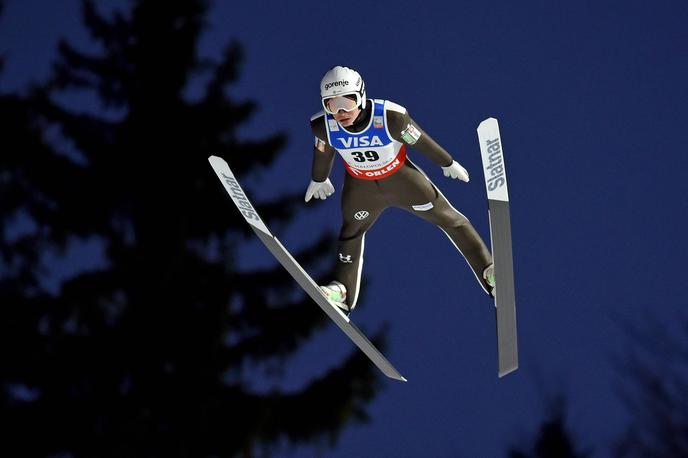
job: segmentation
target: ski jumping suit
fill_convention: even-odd
[[[337,264],[334,278],[347,288],[347,303],[351,309],[355,306],[359,292],[366,232],[385,209],[391,206],[401,208],[434,224],[443,230],[467,261],[486,293],[491,289],[482,276],[484,269],[494,262],[484,242],[466,217],[454,208],[424,173],[406,157],[406,147],[412,145],[439,166],[449,166],[453,161],[452,157],[413,121],[404,107],[390,101],[369,99],[367,103],[352,126],[344,128],[329,114],[322,111],[311,116],[311,126],[315,139],[312,179],[320,183],[328,178],[336,151],[342,156],[347,171],[342,194],[343,223],[340,231]]]

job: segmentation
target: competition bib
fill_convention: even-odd
[[[328,141],[338,152],[344,161],[347,172],[355,178],[371,180],[376,180],[389,176],[398,170],[404,163],[406,156],[405,145],[393,139],[387,129],[385,117],[385,100],[370,100],[373,104],[372,114],[367,128],[358,133],[349,132],[337,122],[331,114],[326,115]]]

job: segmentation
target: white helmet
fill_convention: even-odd
[[[366,99],[365,86],[361,75],[356,71],[350,68],[341,66],[335,66],[326,73],[322,79],[320,85],[320,91],[322,104],[327,109],[325,105],[325,100],[329,98],[337,96],[352,95],[356,96],[357,105],[364,109],[366,105]]]

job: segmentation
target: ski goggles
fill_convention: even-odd
[[[352,94],[340,95],[321,99],[323,106],[326,112],[330,114],[335,114],[341,110],[346,112],[350,112],[354,110],[359,106],[361,101],[360,94],[356,93],[350,93]]]

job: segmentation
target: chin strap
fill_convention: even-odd
[[[352,124],[352,127],[356,128],[358,124],[362,124],[367,125],[369,119],[368,114],[372,111],[369,106],[369,108],[367,109],[361,109],[360,113],[358,115],[354,120]]]

